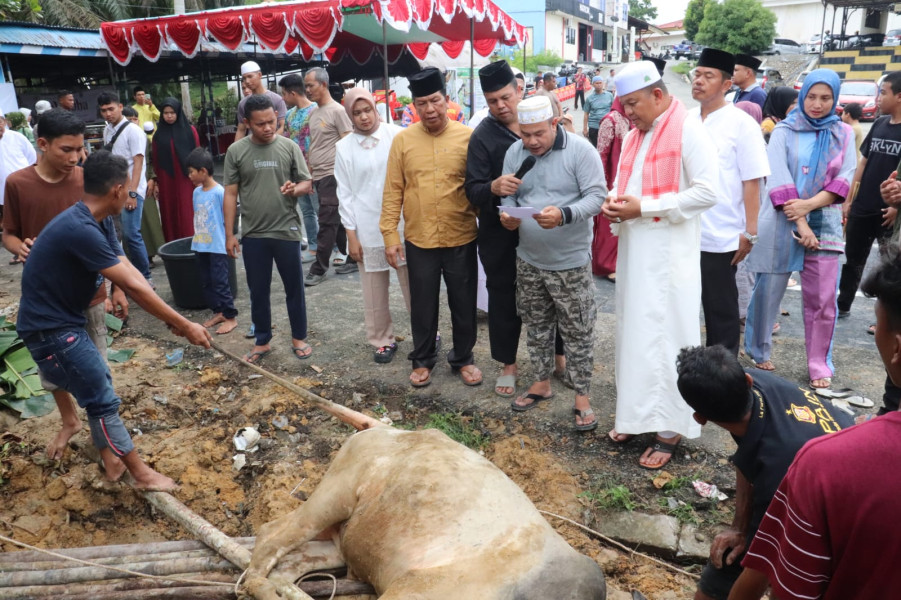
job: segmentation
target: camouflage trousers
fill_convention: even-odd
[[[569,374],[577,395],[588,395],[593,368],[594,325],[596,320],[595,289],[589,264],[573,269],[555,271],[539,269],[517,258],[517,279],[516,298],[518,312],[527,330],[527,341],[532,369],[538,381],[549,379],[554,370],[555,335],[558,328],[563,340]]]

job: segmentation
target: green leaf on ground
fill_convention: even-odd
[[[134,349],[120,349],[116,350],[108,349],[107,352],[107,357],[110,362],[123,363],[127,361],[135,354],[136,350]]]
[[[25,419],[42,416],[50,413],[57,407],[52,394],[46,392],[40,395],[25,399],[13,399],[8,396],[0,396],[0,403],[19,413],[21,419]]]
[[[109,313],[106,313],[105,318],[105,322],[107,327],[117,332],[121,331],[123,324],[122,320]]]
[[[0,357],[17,344],[21,344],[21,341],[15,331],[4,331],[0,327]]]
[[[114,340],[114,339],[112,336],[108,335],[106,337],[106,344],[108,349],[112,344]]]
[[[5,331],[10,330],[15,331],[15,323],[11,321],[7,320],[5,315],[0,317],[0,330]]]

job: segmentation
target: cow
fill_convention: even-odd
[[[594,561],[576,552],[547,522],[520,488],[490,461],[436,430],[406,431],[377,426],[354,434],[342,447],[318,486],[302,506],[260,528],[242,591],[260,600],[279,600],[278,583],[266,578],[282,557],[325,532],[333,535],[350,573],[373,586],[380,600],[601,600],[607,597],[604,574]]]

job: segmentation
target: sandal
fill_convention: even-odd
[[[867,329],[867,333],[870,335],[875,335],[876,329],[876,324],[871,324],[873,325],[869,325]]]
[[[301,360],[304,360],[308,358],[312,355],[312,348],[309,344],[305,343],[301,346],[292,346],[292,351],[297,358]]]
[[[555,396],[553,392],[546,396],[543,396],[539,394],[529,393],[521,395],[511,403],[512,410],[516,412],[524,412],[529,411],[537,407],[540,403],[551,399]],[[528,404],[518,404],[517,400],[521,401],[524,400],[533,400]]]
[[[613,428],[607,435],[610,440],[614,443],[619,444],[625,444],[629,442],[636,437],[634,434],[622,434],[618,432]],[[625,439],[618,439],[621,435]]]
[[[853,392],[853,390],[849,388],[834,389],[836,390],[825,388],[818,388],[814,391],[819,396],[832,399],[837,398],[844,398],[851,395]]]
[[[575,429],[582,432],[591,431],[598,427],[598,421],[596,417],[589,423],[584,422],[586,417],[592,416],[595,414],[592,408],[581,410],[573,407],[573,413],[584,421],[582,424],[575,424]]]
[[[374,362],[381,364],[386,364],[391,362],[397,350],[397,343],[393,343],[381,347],[374,351]]]
[[[251,364],[257,365],[264,357],[271,353],[271,349],[263,351],[256,351],[248,353],[243,356],[243,360]]]
[[[459,375],[461,380],[465,385],[473,387],[478,386],[482,384],[483,379],[480,372],[475,365],[466,365],[456,370]],[[477,380],[467,380],[464,374],[472,376],[475,371],[479,373]],[[468,367],[473,367],[469,370],[464,370]]]
[[[645,465],[639,459],[639,466],[646,469],[653,470],[660,470],[669,463],[681,439],[681,437],[674,443],[665,442],[655,437],[654,444],[647,449],[651,451],[648,455],[648,459],[655,452],[669,455],[669,457],[663,462],[657,465]]]
[[[417,371],[424,370],[426,371],[427,375],[426,379],[415,382],[412,380],[410,380],[412,386],[416,388],[421,388],[430,385],[431,381],[431,369],[423,367],[413,369],[413,373],[416,373]]]
[[[516,379],[516,375],[502,375],[497,378],[494,390],[497,395],[504,398],[512,397],[515,395]],[[515,390],[510,393],[502,393],[497,390],[500,388],[512,388]]]
[[[808,384],[811,389],[815,390],[822,389],[826,389],[831,387],[832,379],[831,377],[822,377],[824,378],[811,379]],[[820,385],[818,386],[814,385],[814,381],[821,381],[825,382],[825,385]]]

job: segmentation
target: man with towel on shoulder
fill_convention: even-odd
[[[617,326],[615,375],[617,388],[616,422],[609,436],[615,443],[626,443],[639,433],[656,432],[654,442],[646,449],[639,462],[644,468],[659,469],[667,464],[682,436],[693,438],[700,436],[700,425],[694,421],[677,388],[676,359],[681,348],[700,345],[699,316],[701,295],[700,258],[700,214],[716,204],[718,171],[716,147],[702,125],[687,118],[686,106],[670,94],[654,64],[643,60],[624,67],[616,76],[616,88],[627,117],[636,125],[625,137],[614,190],[607,198],[602,209],[619,238],[617,266],[616,305]]]

